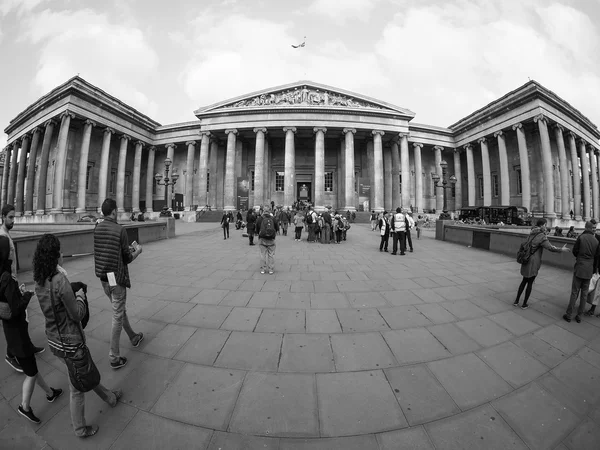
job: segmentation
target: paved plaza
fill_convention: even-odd
[[[147,336],[141,346],[135,350],[122,332],[122,355],[130,359],[126,367],[115,371],[109,368],[110,304],[94,274],[93,257],[69,260],[65,265],[71,280],[88,282],[92,318],[86,330],[89,346],[107,387],[123,389],[124,395],[116,409],[111,408],[92,393],[86,396],[86,419],[101,426],[97,435],[84,441],[74,436],[70,422],[66,367],[47,350],[38,359],[39,369],[51,386],[64,388],[66,395],[48,404],[40,387],[35,391],[31,406],[43,423],[35,427],[17,414],[23,375],[0,363],[0,449],[203,449],[218,450],[265,449],[269,450],[514,449],[597,449],[600,445],[600,318],[585,318],[581,324],[561,320],[570,290],[571,272],[543,265],[526,311],[512,306],[520,277],[514,258],[435,240],[430,230],[405,257],[378,251],[379,236],[366,224],[354,224],[342,246],[294,241],[292,233],[277,238],[275,275],[260,275],[259,250],[232,227],[230,240],[224,240],[218,224],[178,224],[177,238],[144,245],[144,252],[130,267],[133,288],[128,293],[128,310],[134,330]],[[29,309],[30,331],[34,344],[47,346],[39,305],[34,298]],[[18,275],[25,283],[32,279],[31,271]]]

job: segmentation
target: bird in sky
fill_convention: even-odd
[[[306,37],[305,35],[304,40],[301,44],[297,45],[293,45],[292,43],[291,47],[297,49],[295,48],[305,47],[306,43]]]

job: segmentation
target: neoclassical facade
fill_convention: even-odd
[[[600,130],[579,111],[533,80],[446,128],[413,123],[414,112],[355,93],[308,81],[302,81],[245,95],[195,110],[196,121],[167,125],[160,124],[79,77],[74,77],[32,104],[14,118],[6,128],[8,144],[3,153],[1,202],[15,204],[17,215],[34,219],[44,217],[53,220],[97,210],[106,196],[115,197],[120,213],[160,210],[166,201],[191,213],[210,205],[212,209],[227,210],[273,202],[287,207],[299,200],[309,200],[318,210],[328,206],[342,210],[387,210],[400,206],[411,207],[418,212],[442,210],[442,190],[435,187],[431,174],[441,174],[441,162],[447,161],[448,175],[456,175],[456,185],[447,191],[448,210],[457,210],[464,206],[511,205],[524,206],[535,215],[553,220],[570,220],[572,210],[577,221],[600,215],[599,175]],[[169,174],[178,173],[177,183],[167,191],[155,181],[155,173],[164,174],[166,157],[172,161]]]

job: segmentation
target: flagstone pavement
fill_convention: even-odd
[[[132,284],[127,303],[133,328],[147,337],[139,348],[133,349],[123,331],[121,349],[130,362],[120,370],[110,370],[107,358],[111,321],[110,305],[94,275],[93,257],[84,257],[65,263],[70,279],[87,282],[92,317],[86,330],[88,343],[106,386],[125,391],[119,406],[111,408],[92,393],[86,395],[86,421],[100,425],[98,435],[81,441],[72,434],[66,368],[48,350],[38,357],[39,370],[51,386],[63,388],[66,394],[50,405],[37,387],[31,404],[43,423],[35,427],[17,414],[23,375],[0,363],[0,448],[5,449],[309,449],[313,450],[470,449],[599,449],[600,441],[600,318],[587,318],[580,324],[561,321],[570,288],[571,273],[545,265],[537,277],[528,311],[511,306],[520,278],[514,258],[434,240],[431,230],[415,243],[415,252],[396,256],[378,251],[379,235],[364,224],[354,224],[342,246],[293,241],[293,235],[277,237],[275,274],[260,274],[258,246],[251,247],[233,227],[228,241],[216,224],[178,224],[177,238],[146,244],[143,253],[130,267]],[[30,333],[34,343],[47,346],[38,302],[33,298],[29,311]],[[21,281],[32,284],[31,271],[19,275]]]

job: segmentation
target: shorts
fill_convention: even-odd
[[[29,377],[35,377],[38,373],[38,371],[35,354],[27,357],[15,357],[23,370],[24,374]]]

